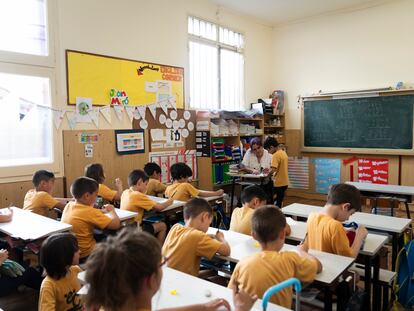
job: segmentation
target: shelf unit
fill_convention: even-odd
[[[285,122],[285,114],[264,114],[264,136],[266,137],[271,136],[275,138],[279,143],[286,144]]]

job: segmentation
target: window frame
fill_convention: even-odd
[[[188,54],[187,59],[189,67],[189,70],[191,70],[189,62],[190,58],[190,43],[191,41],[208,45],[213,46],[217,48],[218,66],[217,70],[218,78],[217,76],[218,90],[218,106],[220,110],[222,110],[221,95],[221,53],[222,49],[224,49],[239,53],[243,56],[243,84],[242,82],[243,91],[241,96],[244,100],[244,106],[245,104],[245,65],[245,47],[244,49],[245,41],[245,35],[243,32],[236,29],[225,26],[220,23],[211,21],[207,19],[201,18],[196,15],[188,14],[187,17],[187,38],[188,36],[187,48]],[[189,18],[193,18],[209,23],[216,25],[216,40],[208,39],[203,37],[188,33],[188,22]],[[220,33],[220,27],[238,33],[243,36],[243,47],[240,48],[223,43],[220,42],[219,31]],[[190,98],[189,104],[190,108],[197,109],[191,105],[191,93]],[[240,107],[241,110],[245,107]],[[188,82],[191,84],[191,81]]]

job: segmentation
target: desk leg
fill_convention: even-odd
[[[332,293],[329,286],[327,286],[325,287],[324,296],[324,311],[332,311]]]
[[[232,182],[231,198],[230,202],[232,203],[230,203],[231,205],[230,209],[232,214],[233,211],[233,207],[235,190],[235,179],[237,178],[233,177]]]
[[[373,301],[372,306],[372,310],[380,310],[380,295],[379,276],[380,262],[378,254],[373,260],[373,287],[373,292],[372,299]]]
[[[397,256],[398,252],[398,236],[400,236],[396,233],[392,233],[392,271],[395,271],[396,261]]]
[[[365,282],[365,291],[367,295],[367,311],[371,310],[371,261],[369,256],[364,256],[365,272],[364,280]]]

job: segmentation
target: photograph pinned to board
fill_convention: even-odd
[[[184,137],[182,138],[187,138],[189,135],[189,131],[187,129],[183,129],[181,132],[181,135]]]
[[[173,122],[173,129],[178,130],[180,128],[180,124],[179,121],[175,120]]]
[[[144,153],[145,151],[144,130],[139,130],[133,129],[135,130],[115,130],[116,150],[118,154],[127,154]]]
[[[168,128],[172,128],[173,122],[172,120],[168,118],[165,122],[166,127]]]
[[[160,124],[165,124],[167,119],[165,115],[163,114],[162,114],[159,116],[159,120]]]
[[[92,98],[76,97],[76,106],[77,122],[80,123],[92,123],[92,121],[90,117],[88,112],[92,109]]]
[[[189,131],[193,131],[194,129],[194,123],[190,121],[189,123],[188,121],[187,127]]]
[[[146,129],[148,127],[148,123],[145,119],[141,119],[140,123],[139,124],[141,128],[142,129]]]
[[[191,113],[187,110],[185,110],[183,114],[183,116],[185,120],[189,120],[191,117]]]
[[[176,110],[172,110],[170,113],[170,117],[172,120],[176,120],[178,116],[178,114]]]
[[[180,128],[184,128],[186,124],[184,119],[180,119],[179,122],[179,126]]]

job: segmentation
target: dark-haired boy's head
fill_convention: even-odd
[[[337,212],[338,215],[337,220],[341,221],[345,221],[354,213],[361,210],[361,201],[360,192],[355,186],[343,183],[331,185],[328,195],[327,204],[339,207]]]
[[[241,200],[242,204],[254,209],[260,206],[262,206],[266,204],[267,197],[266,194],[262,188],[256,185],[252,185],[243,189],[241,195]]]
[[[45,170],[39,170],[34,173],[32,178],[32,182],[36,190],[49,192],[52,190],[55,178],[54,174],[52,172]]]
[[[52,278],[57,280],[64,277],[67,273],[69,267],[73,264],[78,264],[79,259],[78,246],[78,242],[75,236],[69,233],[59,233],[49,236],[43,243],[40,252],[40,263],[45,269],[47,274]]]
[[[148,175],[142,170],[133,170],[128,176],[128,185],[131,187],[136,186],[139,181],[146,183],[149,179]]]
[[[283,246],[285,234],[286,220],[284,215],[279,208],[272,205],[268,205],[259,208],[254,211],[252,218],[252,234],[254,238],[262,244],[271,243],[281,239],[281,246]]]
[[[94,164],[90,164],[85,167],[85,176],[93,179],[98,182],[98,184],[104,183],[105,177],[102,164],[96,163],[92,163]]]
[[[82,198],[86,193],[91,194],[97,193],[99,185],[98,184],[94,179],[87,177],[79,177],[72,183],[71,188],[70,190],[73,197],[78,200]]]
[[[279,144],[277,140],[274,137],[270,136],[268,137],[267,137],[264,143],[264,148],[271,154],[275,153]]]
[[[212,219],[213,210],[209,203],[205,199],[199,198],[192,198],[185,204],[184,209],[184,219],[186,224],[190,224],[190,226],[202,231],[207,232],[208,229],[211,223]]]
[[[159,165],[153,162],[149,162],[144,166],[144,170],[146,174],[150,177],[158,179],[159,178],[161,173],[161,169]]]
[[[176,163],[171,166],[170,171],[171,176],[173,180],[177,180],[178,181],[182,179],[186,179],[193,176],[191,175],[193,174],[191,169],[187,164],[180,162],[181,163]]]

